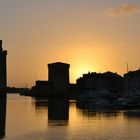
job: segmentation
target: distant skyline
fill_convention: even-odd
[[[77,78],[88,72],[104,72],[109,70],[113,72],[116,72],[121,75],[127,72],[126,62],[127,64],[128,62],[130,70],[135,70],[140,68],[139,56],[140,48],[140,0],[101,0],[103,1],[95,0],[25,0],[21,1],[17,0],[0,0],[0,39],[3,40],[3,48],[8,50],[7,70],[8,78],[8,86],[30,86],[37,80],[48,80],[48,72],[47,63],[58,62],[58,61],[68,63],[70,64],[70,82],[74,83]]]

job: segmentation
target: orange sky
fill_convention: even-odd
[[[0,17],[1,21],[0,30],[0,37],[3,41],[3,47],[8,50],[8,85],[13,86],[31,86],[35,80],[47,80],[48,78],[47,64],[58,61],[69,63],[71,65],[70,70],[70,81],[74,83],[76,78],[89,71],[103,72],[108,70],[122,74],[126,72],[126,63],[129,63],[130,70],[134,70],[140,68],[139,58],[140,59],[139,51],[140,53],[140,27],[139,29],[140,21],[140,15],[139,11],[140,3],[138,0],[122,0],[115,1],[103,0],[105,1],[91,0],[51,0],[26,0],[22,1],[16,0],[11,1],[7,0],[2,0],[0,3]]]

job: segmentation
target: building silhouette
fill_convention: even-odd
[[[47,98],[51,96],[66,96],[67,98],[69,91],[69,69],[70,65],[65,63],[59,62],[54,63],[48,64],[48,81],[36,81],[36,82],[35,86],[32,87],[30,92],[30,96],[39,97],[47,97]]]
[[[100,73],[92,72],[94,73],[83,74],[83,77],[82,77],[78,79],[77,80],[77,88],[82,91],[83,90],[107,90],[114,93],[114,92],[118,92],[123,90],[123,77],[122,77],[116,73],[110,72]]]
[[[0,96],[4,96],[6,92],[7,82],[7,75],[6,72],[7,74],[6,67],[6,61],[7,51],[5,50],[3,50],[2,45],[2,40],[0,40]]]
[[[55,95],[63,95],[67,94],[69,89],[68,90],[69,86],[69,69],[70,65],[65,63],[58,62],[54,63],[48,64],[49,71],[48,75],[49,79],[48,77],[50,84],[51,82],[52,88],[52,93],[50,94]]]
[[[48,102],[48,117],[50,123],[53,120],[65,120],[67,123],[69,116],[69,102],[68,98],[69,86],[69,69],[70,65],[65,63],[58,62],[54,63],[48,64],[49,72],[49,81],[52,86],[52,90],[50,94],[50,96]]]
[[[128,73],[124,74],[124,86],[125,90],[128,90],[126,91],[131,90],[136,90],[140,91],[140,68],[139,70],[133,71],[129,71]]]
[[[32,87],[30,93],[31,96],[38,97],[48,97],[51,92],[52,88],[52,87],[49,81],[39,81],[41,80],[37,81],[36,82],[35,86]]]

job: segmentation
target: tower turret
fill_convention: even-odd
[[[5,96],[6,94],[7,80],[7,76],[6,65],[6,61],[7,51],[5,50],[3,50],[2,45],[2,40],[0,40],[0,96]]]

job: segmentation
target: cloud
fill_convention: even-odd
[[[111,8],[110,7],[107,11],[110,16],[121,16],[132,15],[140,12],[140,7],[136,5],[132,4],[123,4],[117,7]]]

